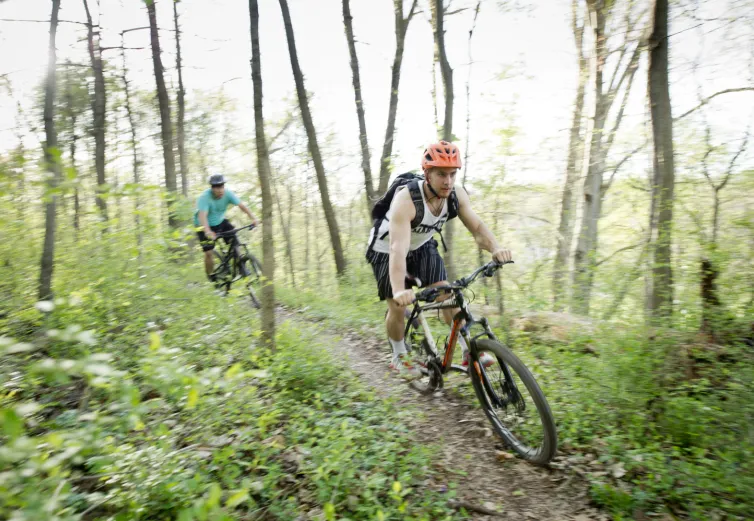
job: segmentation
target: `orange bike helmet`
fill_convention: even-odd
[[[422,170],[426,170],[432,167],[448,167],[461,168],[461,162],[460,151],[457,146],[450,142],[444,141],[437,143],[428,145],[424,152],[422,162]]]

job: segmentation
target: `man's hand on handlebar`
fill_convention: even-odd
[[[492,253],[492,259],[499,264],[507,263],[512,261],[512,252],[505,248],[500,248]]]
[[[217,235],[214,231],[210,230],[205,230],[205,234],[209,239],[213,241],[217,240]]]
[[[396,304],[403,307],[408,306],[414,302],[415,298],[414,293],[412,289],[406,289],[394,294],[393,299]]]

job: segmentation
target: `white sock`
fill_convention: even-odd
[[[393,353],[393,359],[397,359],[399,356],[407,353],[404,339],[398,340],[394,340],[389,337],[389,341],[392,347]]]
[[[464,338],[465,337],[459,336],[458,338],[458,342],[461,347],[462,351],[462,356],[464,356],[468,351],[468,347]]]

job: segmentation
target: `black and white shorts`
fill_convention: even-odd
[[[443,260],[438,251],[438,242],[431,238],[429,241],[417,249],[408,253],[406,260],[407,273],[411,276],[420,279],[423,288],[434,283],[446,280],[447,274]],[[389,274],[389,254],[369,250],[366,255],[367,261],[371,264],[378,287],[378,292],[380,300],[393,297]]]

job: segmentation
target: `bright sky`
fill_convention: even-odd
[[[484,176],[495,170],[500,161],[496,131],[505,124],[502,108],[512,110],[520,133],[516,144],[521,156],[511,175],[517,180],[548,181],[562,178],[576,77],[575,50],[570,27],[570,0],[531,0],[529,13],[501,13],[496,1],[484,0],[474,36],[471,111],[471,176]],[[340,0],[289,0],[301,63],[321,143],[326,129],[334,130],[352,164],[338,175],[354,176],[356,188],[363,180],[359,163],[358,132],[351,75]],[[190,103],[193,90],[217,90],[222,83],[227,94],[238,99],[241,113],[238,124],[252,135],[253,123],[248,2],[240,0],[182,0],[179,6],[183,35],[184,79]],[[432,36],[427,12],[416,15],[408,31],[401,80],[394,162],[398,171],[417,169],[421,147],[435,137],[431,94]],[[395,43],[392,2],[388,0],[351,0],[370,145],[375,170],[384,137],[388,106],[390,73]],[[48,24],[0,22],[0,74],[8,74],[17,98],[29,112],[34,104],[33,90],[45,76]],[[261,44],[266,118],[281,119],[295,93],[279,3],[275,0],[260,0]],[[466,114],[467,40],[472,18],[471,8],[446,20],[446,42],[455,81],[454,131],[463,147],[466,140]],[[104,30],[103,46],[120,45],[119,31],[149,24],[142,0],[100,0],[89,0],[96,21],[98,11]],[[747,62],[734,52],[729,61],[719,59],[720,47],[708,44],[704,57],[715,57],[701,73],[707,95],[720,88],[741,87],[747,82]],[[131,79],[145,90],[154,88],[147,30],[128,34],[127,45],[147,49],[128,52]],[[88,64],[84,26],[61,23],[58,34],[58,59]],[[0,18],[48,20],[50,0],[10,0],[0,3]],[[673,64],[671,93],[677,114],[695,104],[696,88],[685,87],[694,78],[680,59]],[[175,76],[172,1],[157,0],[163,58],[168,74]],[[732,132],[742,133],[750,113],[739,108],[752,106],[754,95],[734,94],[715,103],[716,109],[729,107],[722,119]],[[15,146],[15,101],[0,92],[0,150]],[[635,127],[644,121],[645,70],[639,71],[624,128]],[[700,32],[716,27],[713,22],[673,37],[673,58],[696,52]],[[85,21],[83,0],[62,0],[61,20]],[[474,6],[475,0],[453,0],[452,9]],[[513,79],[496,80],[496,75],[513,65]],[[116,51],[107,51],[106,57],[119,63]],[[687,21],[670,30],[675,32],[691,25]]]

